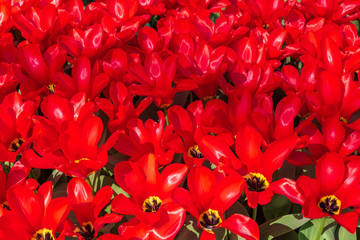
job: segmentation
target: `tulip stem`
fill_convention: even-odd
[[[322,220],[319,230],[316,237],[316,240],[319,240],[322,234],[324,226],[326,221],[326,217],[323,217]]]
[[[35,175],[32,168],[29,173],[29,177],[34,179],[37,180]]]
[[[257,207],[253,209],[252,215],[252,219],[255,221],[256,221],[257,213]]]
[[[89,176],[85,179],[87,183],[88,183],[92,190],[93,195],[94,194],[94,190],[93,185],[89,177]]]
[[[190,96],[190,103],[194,102],[193,101],[193,92],[191,90],[189,94]]]
[[[167,108],[163,108],[165,115],[166,126],[169,126],[169,121],[168,117]]]

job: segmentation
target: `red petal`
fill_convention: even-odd
[[[345,169],[344,162],[340,155],[334,152],[325,154],[322,158],[318,160],[316,167],[316,177],[320,183],[321,195],[325,196],[326,195],[330,195],[334,193],[340,186],[343,183],[345,175]]]
[[[240,236],[248,240],[258,240],[260,237],[259,228],[257,223],[252,219],[243,215],[239,214],[233,214],[233,215],[220,224],[219,226],[223,227]]]
[[[61,222],[65,220],[65,219],[68,215],[71,209],[71,202],[68,198],[62,197],[61,198],[57,198],[52,200],[49,205],[43,218],[43,227],[55,230]]]
[[[123,194],[119,194],[112,200],[111,205],[111,210],[117,213],[128,215],[135,215],[140,209],[140,208],[137,204],[133,202],[133,200],[128,198],[124,195]]]
[[[90,87],[91,66],[90,60],[87,57],[81,56],[82,57],[77,58],[77,60],[74,64],[72,71],[72,76],[74,80],[76,83],[78,91],[81,91],[86,93]]]
[[[216,238],[215,234],[208,232],[204,230],[203,230],[200,237],[200,240],[216,240]]]
[[[348,213],[336,215],[332,215],[331,217],[348,231],[353,234],[355,233],[359,217],[357,213],[355,212],[348,212]]]
[[[67,120],[71,120],[72,118],[72,113],[70,112],[69,103],[66,99],[59,97],[55,95],[50,95],[43,100],[41,104],[41,110],[48,119],[55,123],[60,127],[63,122]]]
[[[110,186],[104,186],[97,192],[93,199],[94,209],[94,216],[98,216],[101,211],[110,201],[113,195],[113,191]]]
[[[41,206],[35,194],[30,190],[24,187],[19,186],[19,187],[9,189],[7,192],[7,200],[12,212],[18,216],[25,218],[28,222],[28,224],[32,226],[34,230],[39,228],[40,230],[42,221],[43,213]]]
[[[215,192],[213,201],[211,203],[210,208],[213,209],[217,210],[221,212],[224,212],[233,205],[235,201],[239,198],[244,188],[244,183],[245,185],[244,179],[239,175],[240,176],[235,175],[231,175],[224,178],[217,184]]]
[[[53,186],[51,181],[48,181],[46,182],[40,186],[36,194],[39,199],[39,200],[42,205],[43,209],[47,209],[48,206],[51,200],[53,195],[52,188]]]
[[[215,192],[215,188],[217,183],[216,178],[213,172],[209,169],[201,166],[202,167],[195,167],[191,169],[188,178],[188,186],[191,194],[193,198],[196,202],[197,208],[202,212],[208,209],[211,201],[213,198]]]
[[[290,95],[292,96],[287,96],[282,99],[281,99],[276,108],[275,115],[275,129],[273,134],[275,139],[280,139],[287,136],[291,135],[293,132],[294,124],[294,120],[300,109],[302,105],[302,103],[301,99],[294,95]]]
[[[262,137],[259,132],[249,125],[246,125],[239,131],[237,136],[236,137],[236,152],[240,160],[246,165],[253,170],[255,170],[260,167],[258,167],[259,163],[258,159],[262,157],[262,153],[260,147],[263,140]],[[249,167],[249,166],[253,166],[254,167]]]
[[[156,30],[150,27],[143,27],[138,31],[138,35],[137,39],[142,50],[144,50],[145,53],[150,53],[156,49],[159,39],[159,36]]]
[[[196,218],[198,218],[199,213],[193,200],[192,196],[189,191],[182,188],[176,188],[172,193],[172,197],[174,201],[175,201],[180,205],[187,211]]]
[[[69,198],[73,203],[73,204],[88,203],[93,201],[93,195],[92,190],[88,183],[84,180],[80,178],[72,178],[69,182],[67,186],[67,194]]]
[[[274,182],[270,185],[270,189],[273,193],[278,194],[280,194],[286,196],[291,202],[296,203],[302,205],[304,204],[304,199],[303,197],[297,188],[296,183],[294,180],[284,178],[282,179]]]
[[[125,161],[117,164],[114,169],[115,179],[118,185],[122,188],[128,193],[132,196],[137,196],[140,198],[144,195],[144,191],[145,191],[144,187],[145,181],[145,176],[143,172],[135,165],[127,161]]]
[[[47,66],[39,49],[36,45],[31,44],[27,44],[20,48],[20,56],[21,62],[23,67],[32,79],[37,82],[41,84],[50,84],[49,79],[48,66]]]
[[[332,117],[326,118],[322,126],[322,131],[325,142],[325,144],[331,152],[332,151],[338,151],[339,147],[345,136],[345,130],[341,123],[338,119],[338,117],[334,116],[336,117]]]
[[[342,70],[343,69],[341,53],[338,47],[332,38],[328,37],[324,37],[326,38],[323,38],[320,45],[321,57],[324,64],[328,71],[335,73],[335,77],[337,77],[341,76]]]
[[[96,233],[100,230],[102,226],[106,224],[120,222],[122,220],[123,216],[118,214],[110,213],[111,214],[106,214],[105,216],[97,218],[94,223],[94,226]],[[98,239],[100,239],[99,237]]]
[[[161,175],[162,191],[166,194],[170,193],[182,182],[186,175],[188,171],[188,167],[186,165],[177,163],[174,163],[169,165],[162,171]]]
[[[340,79],[335,75],[328,71],[325,71],[320,73],[320,78],[319,76],[320,81],[319,88],[318,90],[322,99],[325,104],[332,105],[337,105],[340,103],[341,97],[341,86]]]
[[[7,177],[7,180],[2,182],[3,183],[7,182],[6,183],[6,189],[5,186],[1,189],[5,191],[7,189],[15,186],[22,183],[27,177],[30,171],[30,168],[29,168],[20,162],[22,161],[17,161],[10,170]],[[0,196],[2,196],[6,194],[4,193],[5,194],[0,194]],[[3,173],[1,170],[0,172],[3,174]]]

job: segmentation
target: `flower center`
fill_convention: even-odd
[[[84,240],[93,240],[95,237],[95,230],[93,224],[90,222],[84,222],[81,228],[82,229],[76,228],[74,232],[79,234]]]
[[[10,210],[10,208],[6,200],[5,202],[1,203],[1,206],[5,209]]]
[[[50,93],[54,93],[55,84],[51,84],[47,85],[47,87]]]
[[[10,152],[16,152],[19,148],[25,141],[23,138],[17,138],[15,139],[9,144],[8,149]]]
[[[80,163],[82,161],[86,161],[91,159],[88,158],[80,158],[80,159],[73,161],[76,163]]]
[[[199,149],[198,145],[195,145],[193,146],[188,149],[188,154],[190,157],[197,158],[204,158],[204,157],[200,150]]]
[[[162,203],[161,199],[159,197],[155,196],[150,196],[150,197],[146,199],[143,203],[142,208],[144,212],[157,212],[160,207]]]
[[[244,176],[244,177],[248,187],[248,190],[251,191],[261,192],[265,190],[269,185],[268,181],[266,179],[263,175],[264,174],[256,173],[250,173]]]
[[[340,212],[341,205],[341,201],[334,195],[327,195],[329,196],[322,197],[319,202],[318,205],[324,213],[327,213],[331,215],[338,215]]]
[[[212,232],[212,230],[216,228],[222,221],[220,216],[217,210],[208,209],[208,210],[202,213],[199,218],[199,221],[202,228],[207,231]]]
[[[51,230],[44,228],[39,230],[33,235],[33,236],[31,240],[53,240],[55,239],[53,234]]]

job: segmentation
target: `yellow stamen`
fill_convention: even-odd
[[[208,210],[202,213],[199,217],[199,222],[202,228],[207,231],[211,233],[213,233],[212,230],[216,228],[222,221],[218,211],[217,210],[209,209]]]
[[[25,141],[23,138],[17,138],[15,139],[9,144],[8,149],[10,152],[16,152],[18,149]]]
[[[55,238],[52,232],[53,231],[45,228],[42,229],[38,230],[33,236],[31,239],[32,240],[54,240]]]
[[[269,183],[262,173],[252,173],[252,172],[244,176],[244,178],[247,184],[249,190],[252,191],[260,192],[265,190],[265,189],[269,187]]]
[[[150,197],[146,199],[143,203],[142,208],[144,212],[157,212],[161,205],[162,201],[159,197],[155,196],[150,196]]]
[[[330,195],[322,197],[318,203],[319,209],[320,207],[322,211],[331,215],[337,215],[340,213],[341,207],[341,201],[334,195]]]
[[[80,163],[82,161],[87,161],[91,159],[88,158],[80,158],[80,159],[73,161],[76,163]]]

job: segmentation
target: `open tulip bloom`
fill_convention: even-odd
[[[68,238],[83,240],[171,240],[194,239],[210,240],[221,239],[304,239],[308,240],[333,239],[360,239],[360,30],[360,0],[95,0],[0,0],[0,240],[64,240]]]

